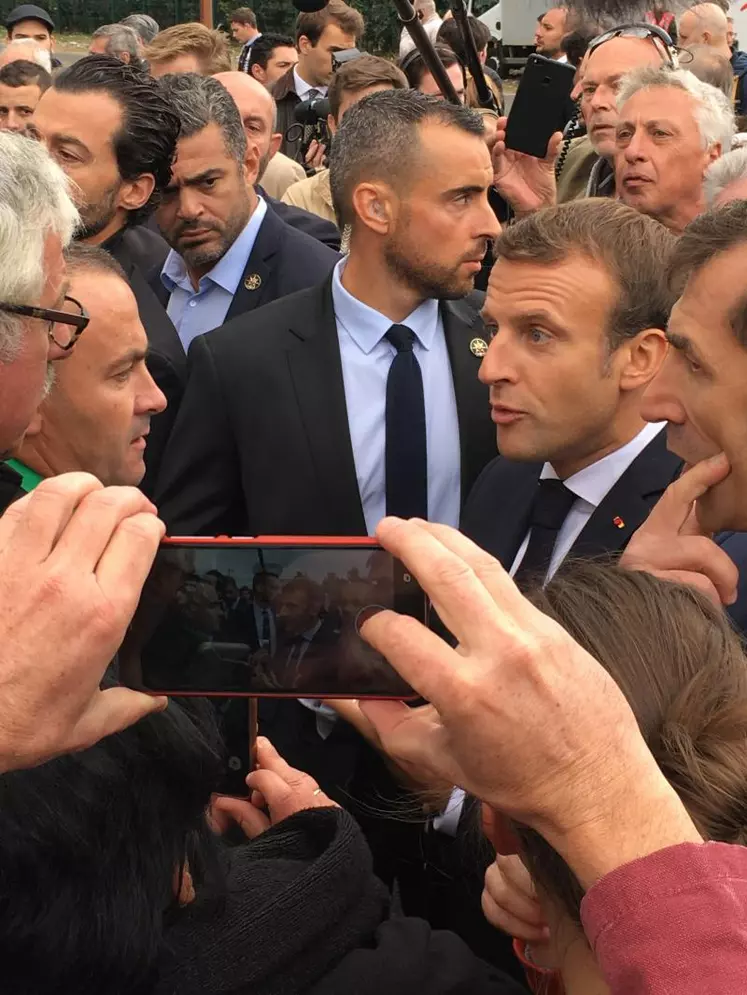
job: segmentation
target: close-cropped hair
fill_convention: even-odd
[[[74,241],[65,249],[64,254],[67,274],[72,275],[78,272],[91,272],[106,273],[117,277],[128,283],[128,279],[124,270],[116,258],[103,248],[78,241]]]
[[[295,48],[295,42],[290,36],[274,33],[263,33],[252,45],[250,52],[249,64],[249,68],[255,64],[266,70],[269,61],[275,49],[281,47]]]
[[[149,63],[162,63],[183,55],[195,55],[200,62],[203,75],[214,75],[220,72],[231,71],[232,65],[226,36],[218,30],[210,29],[197,21],[176,25],[161,31],[145,49],[144,56]]]
[[[733,149],[713,162],[709,167],[706,174],[704,188],[704,195],[707,206],[711,207],[718,196],[731,185],[747,179],[747,147]]]
[[[564,565],[548,585],[529,594],[531,602],[560,625],[605,668],[627,699],[646,743],[668,783],[676,791],[704,840],[747,845],[747,664],[742,645],[724,612],[693,587],[663,581],[649,574],[587,561]],[[536,832],[519,826],[522,855],[537,885],[575,921],[579,922],[583,889],[561,857]]]
[[[246,7],[236,8],[230,15],[229,20],[230,23],[234,23],[248,25],[253,28],[257,29],[257,19],[253,10]]]
[[[15,88],[32,85],[38,86],[42,94],[48,89],[52,82],[51,74],[38,63],[25,60],[17,60],[0,68],[0,84]]]
[[[328,25],[335,24],[345,33],[354,37],[357,43],[362,38],[365,28],[365,23],[362,15],[358,11],[341,0],[332,0],[320,11],[310,12],[303,12],[298,15],[296,22],[296,44],[302,37],[306,37],[315,47]]]
[[[614,350],[626,340],[649,328],[666,329],[671,309],[676,299],[667,279],[667,264],[676,246],[676,237],[657,221],[619,202],[605,198],[588,198],[539,211],[504,229],[495,244],[495,258],[516,262],[532,262],[551,265],[575,256],[585,258],[591,263],[602,264],[618,288],[619,296],[611,314],[607,331],[610,348]]]

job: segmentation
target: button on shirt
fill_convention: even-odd
[[[162,268],[161,279],[170,296],[166,311],[175,326],[186,352],[194,338],[222,325],[238,288],[267,210],[267,205],[262,198],[258,198],[258,204],[249,221],[227,252],[199,282],[198,289],[194,289],[182,257],[172,249]]]
[[[345,261],[341,260],[333,272],[332,293],[339,340],[349,427],[358,484],[368,533],[372,535],[386,512],[385,445],[386,386],[390,367],[397,350],[384,338],[392,324],[392,320],[356,299],[342,286],[341,277]],[[451,368],[438,300],[427,300],[399,323],[410,328],[416,337],[414,351],[422,372],[425,397],[429,520],[458,527],[461,499],[461,459],[457,407]]]

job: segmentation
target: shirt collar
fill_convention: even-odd
[[[342,259],[338,263],[333,270],[332,291],[333,302],[336,319],[365,355],[369,355],[390,329],[393,324],[392,320],[351,295],[342,285],[341,276],[346,260]],[[425,349],[430,349],[437,333],[439,318],[439,302],[435,299],[427,299],[400,323],[410,328]]]
[[[233,296],[236,292],[267,211],[267,203],[259,196],[257,206],[245,227],[224,255],[207,274],[200,279],[197,293],[205,291],[212,285],[217,285]],[[178,287],[193,295],[195,291],[189,278],[184,261],[178,253],[172,249],[165,260],[161,275],[162,283],[171,294]]]
[[[596,509],[609,492],[637,457],[665,426],[665,423],[649,423],[630,442],[566,479],[562,482],[570,491]],[[539,479],[560,479],[554,469],[549,463],[545,463]]]
[[[317,91],[322,96],[326,96],[328,88],[327,86],[313,86],[302,79],[298,73],[297,69],[294,65],[293,74],[294,88],[297,95],[301,100],[305,99],[309,91],[313,89]]]

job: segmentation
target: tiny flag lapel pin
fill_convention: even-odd
[[[619,529],[625,529],[625,522],[621,517],[617,516],[613,520],[613,524]]]

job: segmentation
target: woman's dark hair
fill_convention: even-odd
[[[190,705],[189,712],[172,701],[166,712],[154,715],[80,753],[62,757],[34,769],[9,773],[0,777],[0,954],[3,995],[139,995],[151,989],[162,948],[164,928],[178,911],[177,884],[186,860],[194,883],[207,887],[218,864],[204,813],[221,774],[215,743],[215,727],[210,714]]]
[[[104,92],[118,102],[122,109],[122,125],[113,138],[113,145],[119,172],[123,180],[133,180],[145,173],[153,174],[155,180],[154,192],[145,207],[128,213],[128,223],[133,225],[142,223],[157,205],[171,178],[171,169],[180,128],[179,118],[169,105],[158,82],[143,71],[107,56],[92,55],[79,60],[54,78],[53,88],[61,92],[75,93]]]
[[[612,676],[628,700],[646,742],[668,782],[674,787],[704,839],[747,845],[747,663],[741,643],[724,613],[693,588],[663,581],[648,574],[589,562],[565,566],[545,588],[531,593],[530,600],[546,614],[560,623]],[[517,826],[525,860],[537,884],[551,896],[578,922],[583,890],[566,864],[537,833]]]

